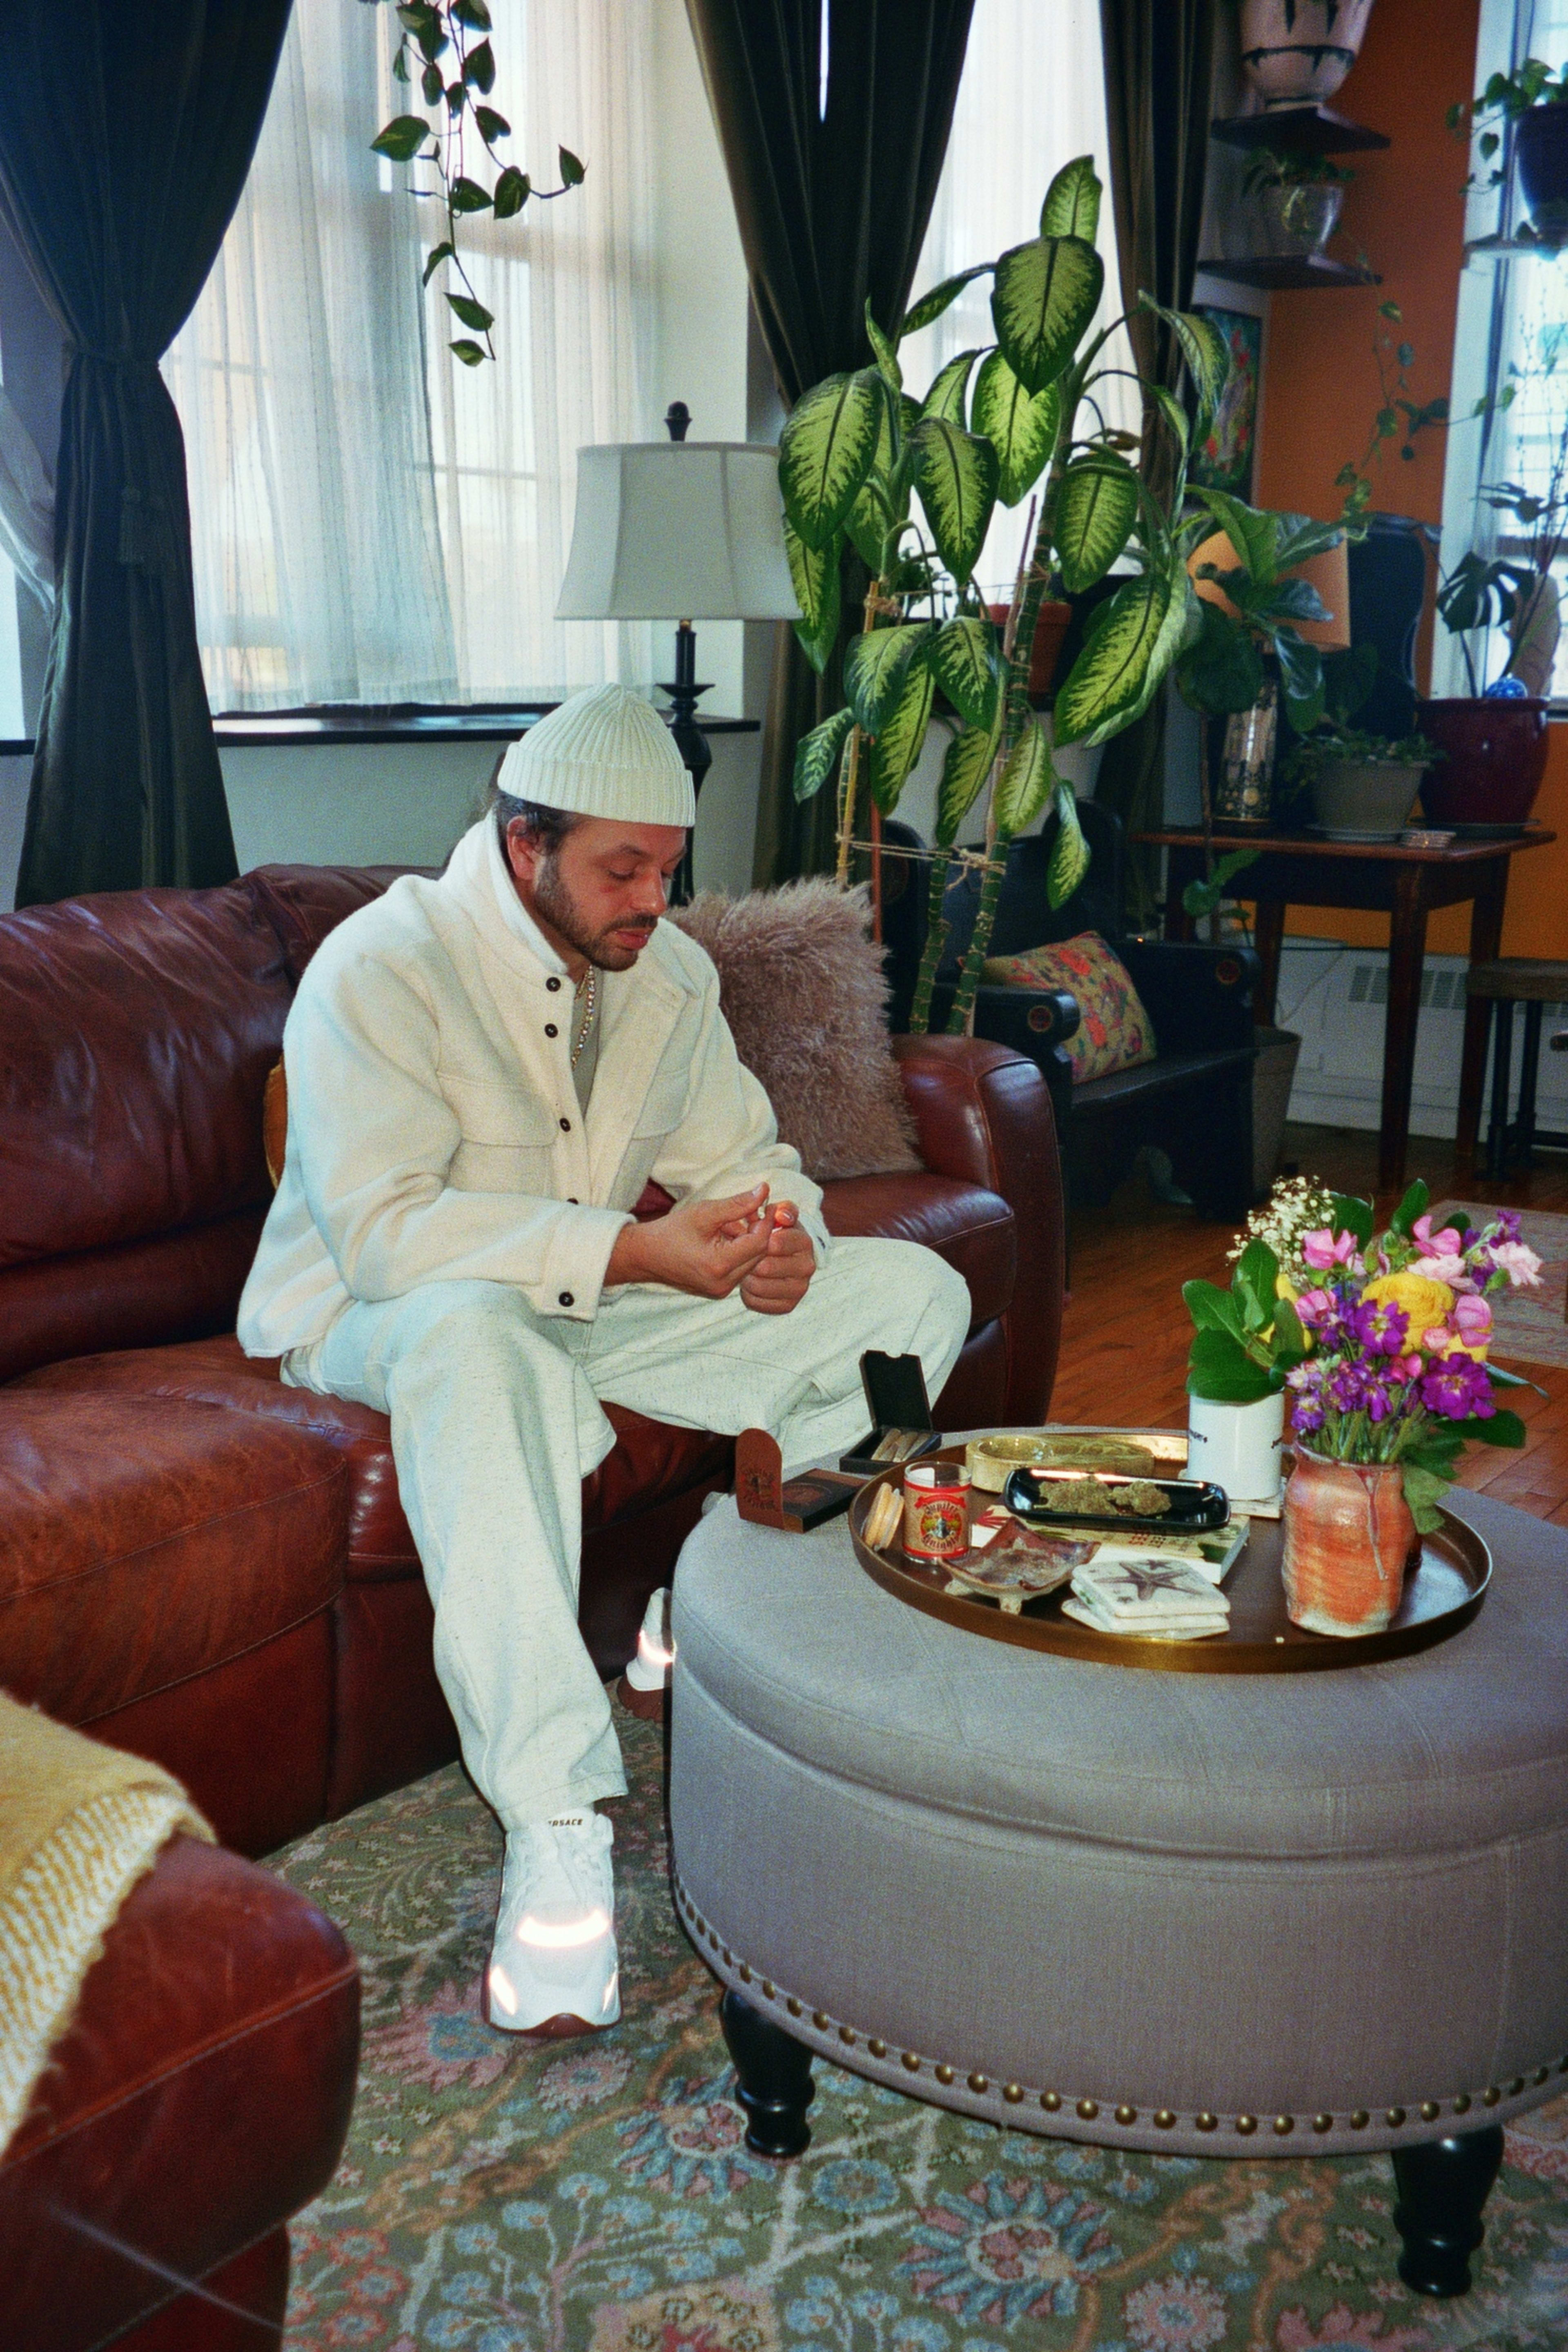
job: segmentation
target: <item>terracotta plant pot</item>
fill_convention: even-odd
[[[1298,1444],[1294,1467],[1284,1494],[1282,1573],[1288,1615],[1294,1623],[1324,1635],[1347,1638],[1384,1631],[1399,1607],[1406,1567],[1416,1543],[1414,1519],[1405,1498],[1401,1473],[1396,1465],[1363,1465],[1328,1459]]]
[[[1357,59],[1373,0],[1243,0],[1241,17],[1241,62],[1247,78],[1268,110],[1307,106],[1332,97]]]
[[[1073,617],[1073,606],[1066,601],[1046,600],[1039,606],[1032,646],[1029,687],[1030,695],[1045,696],[1053,690],[1058,663],[1064,639]],[[988,604],[987,613],[998,628],[1005,627],[1009,608],[1005,604]]]
[[[1542,239],[1557,245],[1568,237],[1568,103],[1535,106],[1519,119],[1514,129],[1514,151],[1517,187],[1532,227]]]
[[[1532,809],[1544,773],[1548,747],[1548,704],[1543,698],[1490,699],[1480,698],[1451,698],[1420,701],[1416,708],[1416,726],[1446,756],[1425,777],[1420,796],[1426,817],[1432,825],[1508,825],[1524,823]]]

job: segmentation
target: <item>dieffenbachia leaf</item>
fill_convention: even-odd
[[[996,452],[999,466],[998,496],[1004,506],[1016,505],[1042,472],[1056,439],[1059,415],[1059,393],[1054,384],[1038,394],[1028,393],[999,348],[986,355],[976,377],[971,413],[971,429],[988,439]]]
[[[1088,637],[1056,698],[1053,732],[1058,745],[1080,740],[1098,741],[1121,730],[1142,691],[1171,602],[1170,585],[1155,574],[1146,573],[1131,579],[1113,595],[1104,609],[1105,617]]]
[[[813,798],[831,776],[854,724],[854,713],[847,708],[831,716],[803,737],[797,747],[794,771],[794,795],[798,803]]]
[[[862,634],[852,641],[845,659],[845,683],[847,698],[862,729],[868,735],[878,736],[900,699],[910,667],[929,643],[934,630],[931,623],[902,623]]]
[[[1110,451],[1098,450],[1075,461],[1061,475],[1056,497],[1054,537],[1062,584],[1068,594],[1082,593],[1102,579],[1126,546],[1139,510],[1138,478],[1127,462]]]
[[[934,678],[965,722],[989,730],[995,717],[1000,689],[1000,667],[996,630],[990,622],[967,614],[944,623],[931,642],[928,659]]]
[[[885,817],[893,814],[905,782],[924,744],[935,683],[926,664],[917,661],[906,673],[903,689],[871,746],[870,789],[874,801]]]
[[[1093,245],[1097,236],[1102,192],[1091,155],[1082,155],[1068,163],[1053,178],[1044,201],[1040,219],[1040,232],[1043,236],[1073,236]]]
[[[802,618],[795,625],[797,637],[817,674],[823,674],[837,641],[840,619],[840,560],[843,543],[837,534],[820,551],[807,548],[786,518],[784,523],[784,546]]]
[[[1099,305],[1104,280],[1104,267],[1093,246],[1076,236],[1044,236],[1005,253],[996,264],[991,307],[998,341],[1016,374],[1030,393],[1042,393],[1066,368]]]
[[[1047,871],[1047,901],[1053,911],[1063,906],[1077,891],[1089,869],[1091,855],[1079,819],[1075,796],[1070,783],[1058,778],[1052,792],[1059,824]]]
[[[944,417],[963,430],[967,425],[966,397],[969,375],[979,354],[976,349],[957,355],[945,365],[934,379],[921,406],[921,415]]]
[[[1011,837],[1030,824],[1044,807],[1058,780],[1047,739],[1038,721],[1032,717],[1010,753],[996,785],[994,806],[998,835]]]
[[[984,262],[943,280],[920,299],[906,313],[900,334],[900,341],[930,325],[942,316],[972,280],[987,273],[994,266]]]
[[[968,433],[943,417],[924,416],[910,435],[915,459],[915,478],[937,551],[947,569],[961,584],[969,580],[984,541],[995,499],[998,461],[989,441]]]
[[[935,842],[939,847],[951,847],[956,841],[960,825],[979,796],[994,762],[1001,730],[999,705],[996,719],[989,728],[966,727],[949,743],[938,794]]]
[[[818,550],[825,547],[844,522],[876,455],[879,423],[885,410],[885,394],[876,370],[831,376],[803,394],[782,429],[779,463],[781,488],[786,515],[805,546]]]
[[[896,394],[902,389],[902,372],[893,345],[873,317],[870,300],[868,296],[864,308],[866,331],[879,372]]]
[[[1201,440],[1216,410],[1229,371],[1229,352],[1224,336],[1211,320],[1196,313],[1165,308],[1145,292],[1140,294],[1140,307],[1165,322],[1174,336],[1194,382],[1197,403],[1196,436]]]
[[[1310,734],[1324,716],[1325,694],[1321,657],[1318,647],[1307,642],[1292,628],[1279,625],[1272,633],[1273,647],[1279,665],[1282,698],[1292,727],[1303,739]]]

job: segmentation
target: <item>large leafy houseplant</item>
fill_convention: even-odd
[[[1027,690],[1036,624],[1047,586],[1074,595],[1098,586],[1121,563],[1128,575],[1094,610],[1081,650],[1055,698],[1055,743],[1102,744],[1141,717],[1202,619],[1185,559],[1210,520],[1183,522],[1189,442],[1207,429],[1227,369],[1224,341],[1207,320],[1142,299],[1175,337],[1193,383],[1195,423],[1166,387],[1142,383],[1143,441],[1107,426],[1096,398],[1116,323],[1091,333],[1105,276],[1095,245],[1102,190],[1088,156],[1067,164],[1047,191],[1037,237],[944,281],[914,304],[895,333],[867,319],[875,365],[830,378],[802,394],[781,436],[780,472],[787,544],[803,615],[798,633],[814,664],[824,668],[838,636],[841,558],[852,544],[871,574],[860,633],[845,660],[847,704],[801,741],[794,782],[802,800],[839,778],[841,874],[845,871],[863,772],[876,809],[889,815],[921,751],[938,686],[960,716],[940,784],[927,944],[910,1019],[917,1030],[929,1025],[934,975],[946,940],[945,892],[960,826],[989,790],[986,862],[976,920],[948,1025],[962,1032],[970,1016],[1011,840],[1054,802],[1059,823],[1047,886],[1055,906],[1070,897],[1089,864],[1071,786],[1058,772]],[[905,390],[899,352],[902,338],[938,319],[972,278],[990,277],[995,342],[950,360],[920,400]],[[1036,489],[1039,520],[1003,627],[990,619],[973,577],[996,502],[1014,507]],[[1157,496],[1136,458],[1162,435],[1173,448],[1168,488]]]

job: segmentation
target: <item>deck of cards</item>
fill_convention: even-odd
[[[1062,1603],[1063,1614],[1096,1631],[1163,1640],[1196,1639],[1226,1632],[1229,1620],[1229,1603],[1223,1592],[1191,1563],[1181,1559],[1152,1559],[1144,1562],[1097,1559],[1073,1570],[1071,1596]]]

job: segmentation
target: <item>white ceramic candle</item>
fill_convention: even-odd
[[[1190,1396],[1187,1476],[1215,1482],[1238,1500],[1264,1501],[1278,1498],[1281,1479],[1281,1450],[1285,1399],[1282,1391],[1245,1405]]]

